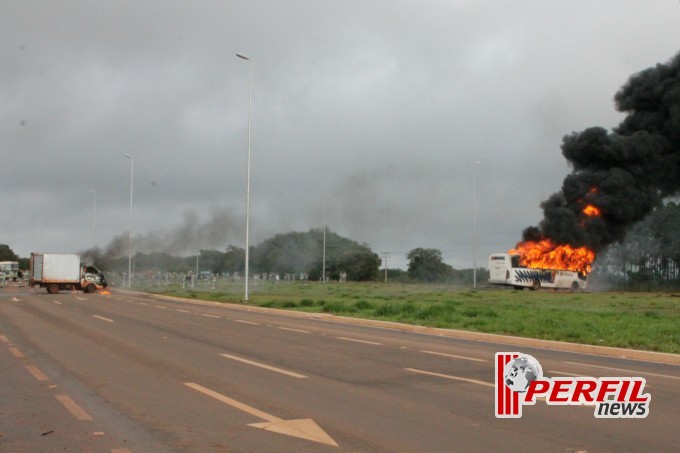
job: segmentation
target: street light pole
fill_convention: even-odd
[[[94,189],[89,189],[89,191],[93,193],[93,240],[92,245],[96,247],[96,190]]]
[[[324,219],[323,226],[323,247],[322,270],[322,283],[326,283],[326,230],[327,226],[326,215],[326,203],[328,196],[325,195],[323,203],[323,221]]]
[[[249,62],[249,102],[248,125],[248,147],[247,170],[246,204],[246,234],[245,257],[245,290],[244,301],[248,303],[249,297],[249,231],[250,209],[250,189],[251,167],[251,141],[252,119],[252,89],[253,67],[252,59],[238,52],[235,56]]]
[[[476,170],[475,172],[476,167],[481,162],[477,161],[473,163],[473,288],[477,288],[477,267],[476,244],[477,241],[476,236]]]
[[[130,205],[129,228],[129,251],[128,284],[128,288],[131,288],[132,268],[132,217],[133,195],[133,189],[134,167],[134,161],[133,156],[129,154],[123,155],[130,160]]]

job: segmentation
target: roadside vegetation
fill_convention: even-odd
[[[392,283],[378,283],[261,282],[251,285],[249,305],[399,322],[419,325],[578,343],[637,349],[680,354],[680,293],[523,291],[483,288],[475,290],[457,288],[449,285],[423,285]],[[143,289],[156,293],[193,299],[242,304],[243,283],[218,282],[214,290],[210,281],[191,288],[155,286]]]

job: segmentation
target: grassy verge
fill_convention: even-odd
[[[680,353],[680,294],[608,292],[580,293],[547,291],[481,290],[458,289],[447,286],[370,283],[286,283],[270,284],[261,282],[250,287],[250,305],[401,322],[420,325],[518,336],[542,339],[674,353]],[[138,288],[161,294],[229,303],[242,303],[243,284],[221,283],[213,290],[210,285],[193,288],[169,287]]]

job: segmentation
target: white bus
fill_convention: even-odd
[[[17,261],[0,261],[0,274],[4,275],[7,281],[16,281],[18,275],[19,269],[19,265]]]
[[[542,287],[549,288],[579,290],[585,289],[587,285],[587,279],[586,274],[574,271],[565,270],[543,269],[528,268],[520,266],[520,256],[507,254],[494,254],[489,257],[489,270],[490,272],[489,283],[493,284],[511,286],[516,289],[522,289],[526,287],[532,290],[537,290]]]

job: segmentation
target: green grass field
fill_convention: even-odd
[[[659,293],[610,292],[521,291],[485,288],[473,290],[441,285],[392,284],[378,283],[320,283],[254,282],[250,287],[250,305],[400,322],[420,325],[570,342],[628,348],[680,354],[680,294]],[[233,303],[242,303],[244,285],[225,282],[212,289],[212,283],[203,283],[195,288],[182,288],[178,286],[162,286],[139,288],[155,293],[187,298]]]

